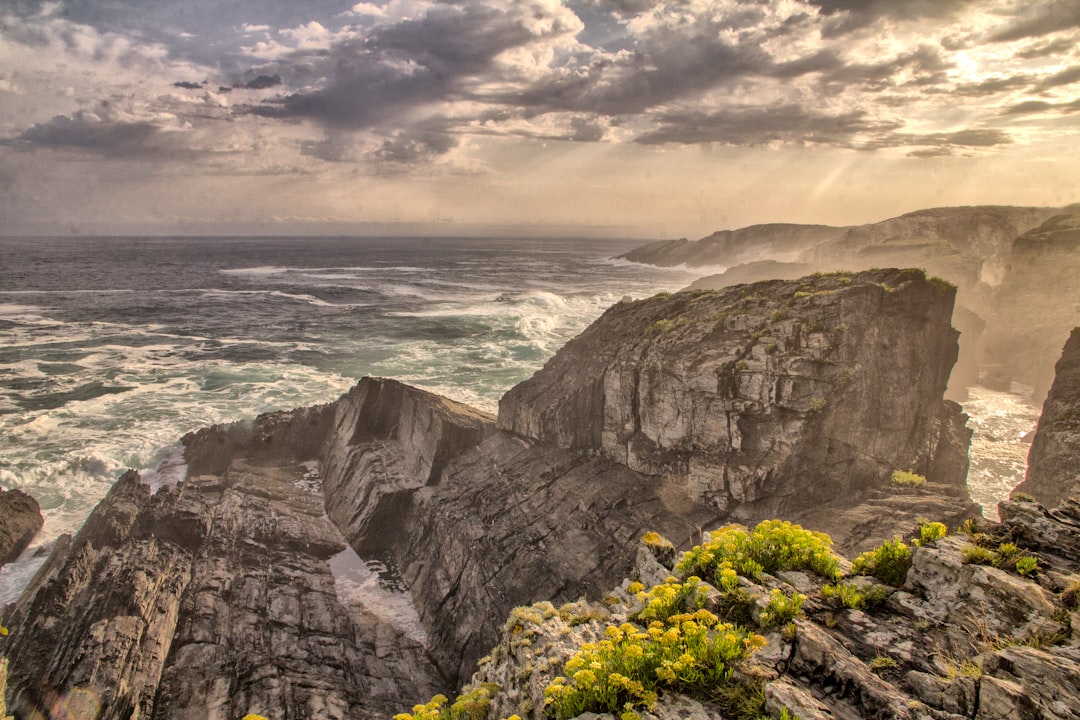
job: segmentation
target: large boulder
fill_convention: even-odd
[[[533,377],[510,390],[500,402],[499,426],[512,433],[564,448],[594,450],[641,473],[679,478],[694,496],[721,512],[745,519],[786,513],[823,504],[850,504],[868,492],[888,487],[893,470],[918,471],[956,498],[965,498],[967,433],[958,406],[941,401],[957,352],[957,333],[949,324],[956,289],[917,270],[879,270],[811,276],[795,281],[772,281],[714,291],[693,291],[617,305],[566,346]]]
[[[14,561],[29,545],[33,538],[44,524],[44,519],[40,511],[40,507],[36,500],[28,494],[16,489],[4,490],[0,489],[0,565]]]

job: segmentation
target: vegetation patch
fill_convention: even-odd
[[[686,326],[689,322],[686,317],[681,316],[675,319],[662,319],[655,322],[650,330],[655,334],[665,334]]]
[[[852,575],[871,575],[886,584],[898,587],[902,585],[912,564],[911,549],[898,537],[891,541],[887,541],[876,548],[863,553],[856,557],[852,564]]]
[[[733,571],[751,579],[759,579],[761,572],[774,573],[781,570],[809,571],[831,580],[839,577],[839,558],[833,553],[831,538],[826,534],[808,530],[787,521],[767,520],[757,525],[752,532],[741,526],[728,526],[711,534],[708,541],[686,552],[676,567],[681,574],[717,578],[717,587],[722,587],[724,570]]]
[[[899,486],[917,488],[924,486],[927,482],[925,477],[912,471],[895,470],[892,474],[890,480],[892,484]]]
[[[839,583],[822,586],[822,598],[834,601],[847,608],[861,610],[870,608],[883,602],[887,595],[885,589],[880,587],[870,587],[863,589],[852,583]]]

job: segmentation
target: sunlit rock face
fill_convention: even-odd
[[[1028,458],[1028,470],[1024,481],[1016,489],[1034,497],[1046,505],[1056,505],[1071,497],[1080,497],[1080,327],[1072,331],[1056,365],[1054,382],[1045,401]]]
[[[1037,404],[1043,401],[1054,377],[1054,365],[1063,343],[1080,320],[1077,290],[1080,285],[1080,214],[1062,214],[1054,217],[1038,227],[1017,238],[1013,244],[1004,281],[996,297],[997,317],[988,329],[986,343],[988,357],[1006,377],[1033,387],[1033,398]]]
[[[921,271],[884,270],[812,276],[800,280],[766,282],[715,291],[694,291],[615,306],[574,341],[569,342],[537,375],[509,391],[500,403],[499,426],[513,433],[565,448],[593,449],[642,473],[677,477],[701,501],[740,519],[787,512],[854,497],[885,485],[893,469],[916,469],[955,497],[965,498],[966,434],[958,407],[941,401],[957,352],[957,333],[950,325],[955,289],[946,283],[927,279]]]

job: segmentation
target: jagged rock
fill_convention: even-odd
[[[1077,576],[1080,562],[1053,555],[1053,549],[1036,541],[1023,549],[1045,560],[1035,579],[964,562],[963,547],[976,540],[963,536],[950,536],[915,548],[906,584],[882,602],[861,610],[845,609],[821,596],[824,580],[791,571],[763,577],[761,585],[740,579],[751,595],[766,596],[768,587],[784,587],[785,581],[794,583],[810,596],[804,605],[808,616],[797,621],[794,630],[766,632],[767,647],[733,668],[732,682],[754,684],[763,690],[766,712],[776,719],[784,709],[802,718],[881,718],[931,720],[1050,718],[1080,718],[1080,633],[1066,621],[1058,598],[1039,585],[1054,576]],[[516,714],[534,720],[544,718],[543,695],[570,657],[588,643],[610,636],[609,627],[632,621],[644,605],[627,592],[626,582],[612,591],[602,603],[581,603],[557,609],[548,602],[513,610],[494,649],[471,680],[472,687],[485,682],[498,684],[486,717],[494,719]],[[1056,517],[1072,517],[1072,511],[1050,510],[1028,503],[1038,512],[1012,515],[1012,523],[979,522],[981,536],[1020,541],[1017,531],[1031,524],[1058,523],[1059,531],[1080,539],[1080,528]],[[691,712],[714,718],[720,709],[699,697],[690,699],[670,690],[662,691],[650,716],[675,717]],[[1039,636],[1029,636],[1019,629],[1041,625],[1045,629]],[[1019,535],[1050,540],[1055,533],[1040,532]],[[878,585],[868,579],[853,579],[864,590]],[[647,563],[656,563],[655,555],[640,553]],[[720,697],[717,687],[700,694]],[[615,716],[587,714],[580,718]]]
[[[679,477],[701,500],[739,519],[759,519],[827,502],[834,511],[874,489],[886,487],[892,470],[909,467],[929,476],[958,498],[965,497],[966,439],[960,409],[941,400],[956,353],[956,333],[949,325],[954,289],[914,271],[882,270],[762,283],[713,292],[689,292],[616,306],[559,352],[534,377],[510,390],[500,402],[499,426],[514,433],[565,448],[594,449],[640,472]]]
[[[1046,398],[1028,457],[1028,466],[1025,480],[1016,489],[1032,496],[1048,506],[1056,506],[1072,495],[1080,498],[1080,327],[1072,331],[1056,365],[1053,383]]]
[[[0,489],[0,565],[14,561],[29,545],[33,538],[43,525],[44,520],[36,500],[22,491],[14,489],[4,490]]]
[[[177,487],[164,487],[153,496],[134,471],[122,476],[73,542],[61,543],[7,619],[11,632],[3,651],[11,661],[9,681],[12,709],[24,716],[72,703],[93,703],[102,718],[235,718],[252,711],[273,718],[385,717],[411,692],[418,698],[443,688],[442,681],[417,643],[399,634],[400,642],[376,644],[377,636],[387,630],[339,601],[327,560],[345,548],[342,536],[324,514],[322,498],[305,467],[260,467],[236,458],[222,475],[194,475]]]
[[[494,424],[494,418],[466,406],[392,380],[365,378],[338,402],[330,440],[322,454],[328,513],[345,532],[353,546],[363,552],[382,550],[393,545],[414,491],[439,481],[444,467],[449,459],[478,444]]]

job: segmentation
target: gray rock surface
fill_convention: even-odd
[[[500,402],[499,427],[562,448],[595,450],[640,472],[678,478],[699,501],[739,519],[755,519],[799,511],[822,504],[849,505],[871,491],[886,489],[894,469],[919,471],[953,498],[965,499],[967,433],[958,406],[941,401],[957,352],[956,333],[949,324],[955,289],[918,271],[881,270],[813,276],[795,281],[774,281],[716,291],[692,291],[614,306],[581,335],[570,342],[532,378],[511,389]]]
[[[6,490],[0,489],[0,565],[14,561],[29,545],[44,523],[39,504],[33,497],[19,490],[13,489]]]
[[[858,610],[823,596],[824,578],[792,572],[764,575],[759,583],[740,580],[750,596],[763,596],[773,587],[806,593],[805,615],[783,630],[763,630],[767,645],[747,661],[734,665],[733,682],[756,688],[764,697],[764,710],[775,719],[784,709],[802,718],[880,718],[930,720],[1021,718],[1065,720],[1080,717],[1080,615],[1062,587],[1080,582],[1080,556],[1059,554],[1059,548],[1040,543],[1062,535],[1080,543],[1080,508],[1075,504],[1052,511],[1031,503],[1008,503],[1009,522],[999,524],[981,520],[972,529],[973,536],[955,534],[913,549],[912,565],[902,588],[883,586],[868,578],[850,578],[847,582],[884,591],[884,599]],[[545,688],[563,673],[566,661],[585,645],[609,636],[609,627],[628,622],[648,625],[635,615],[643,607],[624,583],[612,589],[602,603],[581,602],[557,608],[546,602],[512,611],[500,638],[469,684],[495,683],[499,687],[485,717],[494,719],[515,714],[536,720],[544,717]],[[1012,569],[969,564],[966,559],[967,548],[977,542],[986,547],[1005,541],[1020,543],[1034,539],[1021,550],[1039,558],[1039,569],[1025,578]],[[671,688],[662,690],[649,716],[729,717],[714,702],[723,695],[714,688],[690,698]],[[654,555],[648,563],[672,563]],[[641,543],[645,559],[653,546]]]
[[[1028,465],[1025,480],[1016,488],[1048,505],[1055,506],[1071,496],[1080,498],[1080,328],[1075,328],[1070,335],[1055,368],[1055,377],[1045,401],[1028,456]]]
[[[72,542],[62,542],[6,620],[11,631],[3,650],[10,663],[10,708],[23,716],[77,703],[100,710],[99,718],[236,718],[252,711],[270,718],[383,718],[414,693],[417,698],[445,688],[423,648],[400,632],[386,643],[387,626],[339,599],[328,561],[346,548],[343,537],[325,515],[317,482],[305,467],[259,466],[237,457],[223,474],[190,476],[181,486],[161,488],[154,496],[133,471],[121,478]]]

